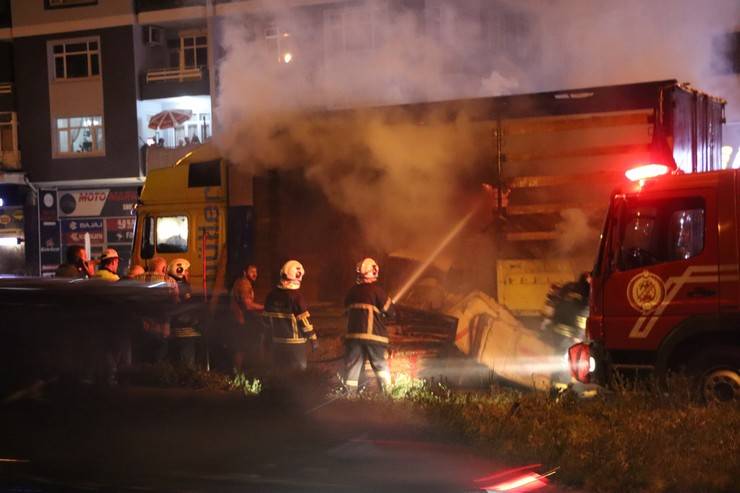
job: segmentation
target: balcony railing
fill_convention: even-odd
[[[202,69],[200,67],[188,68],[166,68],[148,69],[146,76],[146,83],[168,81],[181,81],[201,80],[203,77]]]
[[[146,148],[145,161],[146,171],[168,167],[172,167],[177,161],[188,153],[200,146],[202,144],[198,143],[196,144],[189,144],[185,146],[173,147],[166,147],[150,146]]]

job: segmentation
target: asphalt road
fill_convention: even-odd
[[[298,384],[294,388],[250,398],[235,393],[129,388],[96,394],[86,390],[46,390],[42,399],[26,399],[0,405],[0,491],[29,492],[73,491],[252,492],[369,492],[374,491],[445,492],[477,491],[486,483],[474,481],[524,464],[500,464],[484,459],[410,409],[391,409],[386,403],[341,399],[329,402],[322,395]],[[551,484],[537,491],[557,491]]]

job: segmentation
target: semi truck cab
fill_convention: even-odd
[[[571,347],[569,353],[572,375],[582,382],[606,383],[614,372],[622,370],[649,370],[662,377],[670,371],[687,371],[697,377],[697,390],[706,401],[740,400],[740,341],[739,220],[740,174],[737,169],[691,174],[670,173],[666,166],[651,165],[631,170],[627,174],[634,184],[612,196],[591,281],[590,313],[587,325],[587,341]]]

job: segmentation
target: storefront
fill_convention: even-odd
[[[133,186],[126,187],[88,188],[42,188],[38,192],[39,238],[39,270],[42,276],[51,276],[59,264],[64,262],[64,254],[68,246],[77,245],[89,246],[91,257],[95,259],[99,257],[104,248],[115,248],[121,258],[119,274],[125,273],[128,268],[135,221],[132,211],[138,199],[137,187]]]

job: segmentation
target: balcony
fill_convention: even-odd
[[[155,99],[185,96],[209,95],[210,91],[209,75],[207,67],[193,67],[187,68],[172,67],[168,68],[149,68],[142,76],[142,99]]]
[[[154,169],[159,169],[173,166],[176,162],[188,153],[199,147],[202,144],[199,143],[195,144],[191,144],[175,147],[162,147],[154,145],[146,148],[145,159],[146,173]]]
[[[148,69],[146,76],[146,82],[150,83],[168,81],[178,81],[180,82],[194,80],[201,80],[203,77],[203,71],[201,67],[196,67],[192,68],[166,68]]]

